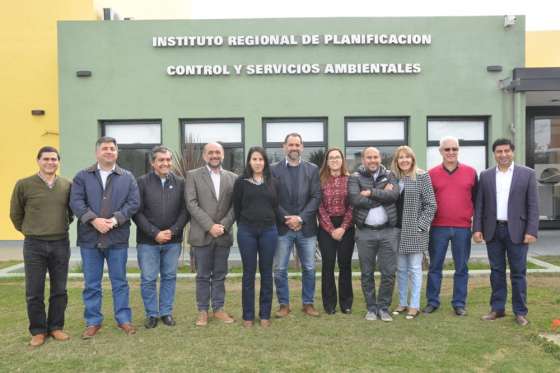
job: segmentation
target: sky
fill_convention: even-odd
[[[528,0],[524,1],[516,0],[449,0],[445,1],[425,0],[369,0],[342,0],[338,1],[328,0],[192,0],[192,19],[251,18],[327,17],[393,17],[416,16],[468,16],[491,15],[526,15],[526,30],[532,31],[549,30],[560,30],[560,0]]]

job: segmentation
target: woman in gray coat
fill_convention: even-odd
[[[406,319],[414,319],[419,313],[420,297],[422,282],[422,264],[423,254],[428,248],[430,226],[436,210],[436,202],[429,174],[416,168],[416,158],[412,149],[407,146],[399,146],[395,152],[391,167],[393,172],[399,181],[400,195],[397,205],[398,211],[398,221],[397,225],[401,230],[400,240],[398,250],[398,268],[397,272],[399,292],[399,305],[392,314],[399,314],[407,311]],[[409,284],[410,278],[410,302],[408,302]]]

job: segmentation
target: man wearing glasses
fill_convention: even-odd
[[[445,137],[440,140],[439,149],[443,163],[429,170],[437,203],[437,210],[431,226],[429,250],[430,262],[426,291],[428,304],[423,311],[426,315],[435,311],[441,306],[439,297],[442,278],[442,270],[448,246],[450,241],[455,270],[452,304],[456,316],[466,316],[466,304],[468,281],[468,265],[471,249],[471,228],[477,184],[477,174],[474,168],[458,162],[459,142],[457,138],[451,137]]]

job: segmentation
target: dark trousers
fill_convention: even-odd
[[[319,248],[321,253],[322,265],[322,273],[321,277],[323,308],[328,312],[335,310],[337,305],[337,290],[335,280],[335,265],[338,257],[339,276],[338,283],[338,297],[341,310],[351,309],[353,302],[352,277],[352,257],[354,249],[354,229],[350,228],[345,233],[341,241],[334,240],[329,233],[322,229],[319,230],[318,237]],[[331,221],[336,228],[340,227],[343,217],[331,217]]]
[[[24,241],[23,253],[24,259],[27,309],[29,321],[29,330],[32,335],[48,333],[54,330],[62,330],[64,326],[64,316],[67,303],[67,279],[70,254],[69,239],[47,241],[26,237]],[[48,315],[45,311],[44,296],[46,274],[48,270],[50,281],[50,291]]]
[[[199,311],[208,311],[211,303],[213,311],[219,311],[224,307],[225,299],[225,279],[228,272],[228,259],[230,251],[230,247],[223,247],[219,246],[214,242],[207,246],[194,247],[194,254],[196,262],[197,271],[196,280],[196,293],[197,307]]]
[[[491,280],[492,293],[490,303],[492,311],[501,312],[505,311],[505,305],[507,297],[506,262],[506,256],[509,263],[510,271],[510,277],[512,289],[512,309],[515,314],[525,316],[528,311],[526,303],[527,301],[527,284],[526,277],[528,245],[521,243],[516,245],[511,241],[508,230],[507,225],[498,223],[494,237],[491,242],[487,242],[487,249],[491,270],[490,280]]]
[[[272,274],[273,260],[278,239],[278,232],[276,226],[261,228],[254,227],[246,224],[238,224],[237,239],[243,265],[242,290],[242,298],[243,320],[254,320],[255,316],[255,279],[257,263],[257,256],[261,282],[259,301],[259,317],[262,321],[270,319],[273,294],[273,278]]]
[[[400,228],[389,227],[379,230],[374,230],[364,227],[356,231],[356,242],[359,256],[361,272],[361,284],[368,311],[377,313],[382,310],[387,312],[391,304],[395,281],[397,266],[397,251],[400,232]],[[377,296],[375,286],[374,273],[377,265],[382,278]]]

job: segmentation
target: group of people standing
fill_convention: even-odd
[[[301,266],[302,310],[308,316],[320,316],[314,304],[317,242],[322,258],[321,290],[324,313],[335,314],[338,305],[342,314],[353,312],[352,255],[357,246],[361,272],[361,285],[367,309],[364,319],[389,321],[401,313],[409,320],[419,316],[424,253],[429,253],[430,262],[424,313],[429,314],[439,309],[443,262],[450,242],[455,266],[452,306],[457,316],[465,316],[472,227],[474,241],[486,240],[491,270],[491,312],[482,319],[491,320],[505,316],[507,258],[510,266],[514,308],[517,324],[526,325],[526,262],[528,245],[537,239],[538,216],[535,171],[513,164],[514,143],[504,138],[492,144],[497,166],[482,172],[479,182],[474,168],[458,162],[459,141],[451,136],[440,140],[441,164],[426,172],[417,168],[415,154],[409,146],[401,146],[396,150],[389,170],[383,165],[381,151],[371,146],[362,151],[362,165],[351,176],[347,170],[343,152],[337,148],[327,150],[321,168],[302,159],[303,139],[299,133],[289,133],[282,144],[286,159],[270,166],[264,148],[256,146],[249,149],[244,173],[240,176],[223,169],[224,150],[219,143],[207,143],[203,149],[204,167],[189,171],[185,180],[172,172],[172,152],[162,145],[151,150],[152,171],[136,180],[130,172],[117,166],[118,148],[115,138],[103,137],[96,142],[96,164],[77,173],[72,182],[56,175],[60,159],[57,149],[43,146],[37,154],[39,173],[16,182],[11,203],[11,218],[15,227],[25,235],[24,250],[27,307],[33,346],[43,345],[48,335],[59,341],[70,338],[63,330],[67,295],[66,285],[70,252],[67,230],[74,215],[78,221],[78,239],[84,276],[83,302],[86,327],[81,338],[94,338],[104,321],[101,313],[103,268],[106,261],[112,290],[114,317],[119,327],[128,335],[137,332],[132,323],[126,268],[131,220],[137,224],[137,250],[146,328],[155,328],[159,322],[174,327],[173,308],[178,260],[186,224],[190,221],[187,240],[193,249],[196,266],[197,326],[205,326],[213,319],[232,324],[235,320],[225,309],[225,282],[234,226],[237,222],[237,241],[243,265],[242,294],[242,318],[244,327],[252,327],[257,319],[255,307],[255,279],[258,265],[260,284],[258,319],[262,327],[270,327],[275,284],[279,307],[274,316],[282,319],[292,312],[287,270],[294,246]],[[48,271],[51,282],[48,315],[44,305],[45,276]],[[390,310],[396,278],[399,291],[399,305]],[[381,281],[376,290],[374,271],[380,271]],[[338,290],[334,269],[338,260]]]

